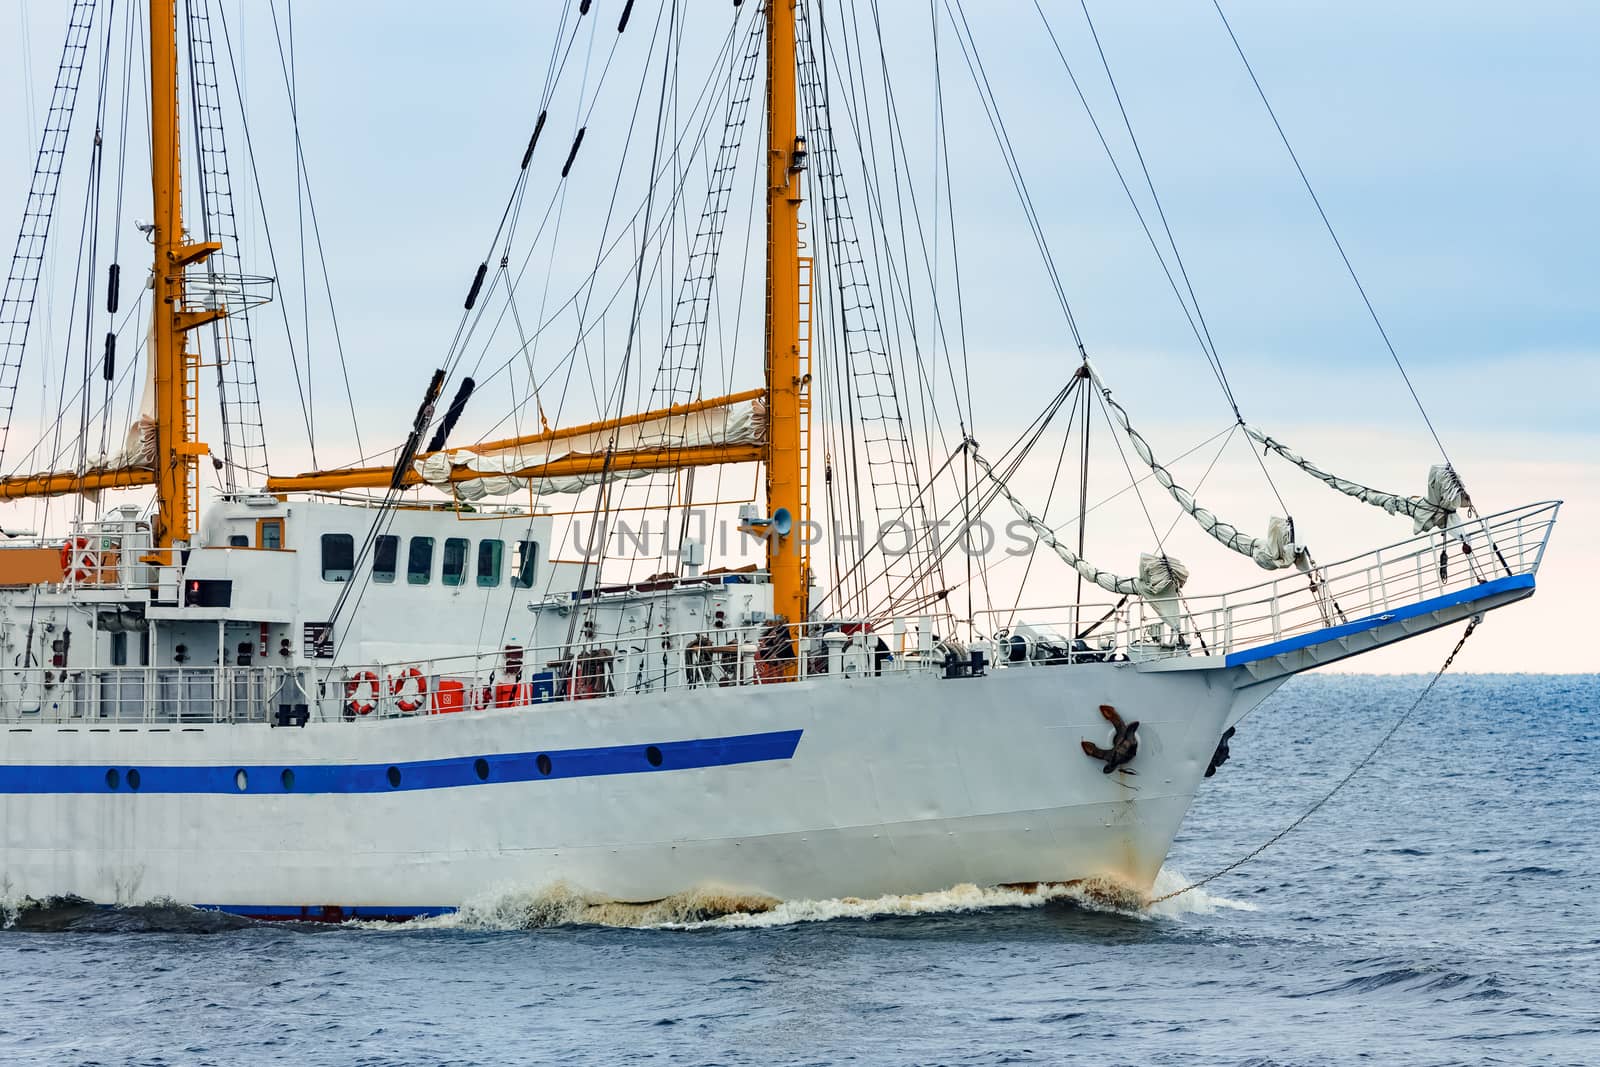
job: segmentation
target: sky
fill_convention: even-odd
[[[1533,601],[1492,616],[1459,665],[1477,671],[1597,671],[1587,584],[1600,564],[1600,209],[1600,142],[1589,132],[1600,106],[1600,12],[1585,4],[1232,3],[1223,6],[1445,446],[1484,512],[1549,498],[1567,501]],[[504,206],[545,78],[558,4],[483,3],[455,10],[360,2],[297,6],[294,29],[299,128],[367,452],[403,438],[420,389],[457,327],[463,291]],[[1312,458],[1366,484],[1419,493],[1438,452],[1208,0],[1088,4],[1099,40],[1243,415]],[[971,30],[1086,348],[1160,455],[1178,455],[1233,421],[1031,3],[967,4]],[[975,437],[999,449],[1064,381],[1077,357],[948,22],[941,23],[942,65],[933,65],[927,4],[883,2],[912,172],[926,172],[936,87],[946,114]],[[0,219],[19,216],[66,13],[54,0],[10,0],[0,23]],[[269,7],[263,0],[227,0],[282,279],[299,293],[292,141]],[[611,198],[607,151],[619,144],[634,86],[617,78],[593,115],[581,178],[548,266],[551,292],[565,292],[594,262],[594,228]],[[1408,537],[1408,524],[1332,495],[1289,469],[1275,468],[1274,486],[1323,560]],[[353,460],[354,444],[326,306],[286,295],[288,316],[305,315],[320,461]],[[1248,451],[1232,444],[1207,472],[1208,451],[1174,466],[1181,480],[1205,478],[1202,503],[1252,529],[1280,510]],[[1148,198],[1079,6],[1046,3],[1049,23],[1148,211]],[[294,381],[279,350],[260,352],[276,470],[303,470],[311,461]],[[1127,573],[1150,539],[1138,509],[1126,508],[1093,527],[1090,554]],[[1455,637],[1435,633],[1348,663],[1348,670],[1432,671]],[[1259,579],[1186,530],[1174,542],[1207,591]],[[725,4],[695,4],[683,25],[685,81],[726,32]],[[545,166],[558,162],[576,120],[577,100],[556,95]],[[623,71],[644,43],[659,5],[640,1],[617,55]],[[263,261],[262,204],[243,198],[248,248]],[[1033,569],[1029,591],[1065,589],[1053,559]],[[1035,501],[1048,493],[1047,472],[1031,471],[1021,487]],[[595,0],[595,18],[614,22],[621,3]],[[728,382],[741,389],[757,382],[736,364]],[[1115,463],[1093,475],[1111,492]]]

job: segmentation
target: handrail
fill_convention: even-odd
[[[1226,654],[1382,613],[1501,578],[1536,574],[1561,503],[1547,500],[1476,519],[1445,533],[1430,532],[1302,573],[1279,577],[1223,593],[1184,596],[1176,632],[1144,601],[1131,600],[1116,612],[1116,647],[1137,651],[1141,658]],[[1030,625],[1049,629],[1049,623],[1037,621],[1040,612],[1060,611],[1074,634],[1078,619],[1092,617],[1093,608],[1062,604],[1042,608],[996,609],[978,614],[1031,614]]]
[[[32,666],[9,669],[0,676],[0,721],[271,722],[281,706],[304,705],[313,720],[361,722],[403,716],[499,709],[690,688],[713,688],[872,676],[971,673],[967,650],[955,642],[936,640],[929,617],[872,624],[860,619],[807,622],[799,627],[798,647],[787,647],[789,627],[764,620],[665,634],[643,630],[587,634],[572,642],[395,662],[254,664],[242,666]],[[1536,574],[1561,504],[1555,500],[1500,512],[1447,533],[1427,533],[1335,563],[1220,594],[1183,597],[1176,629],[1137,597],[1112,605],[1062,605],[1023,610],[1027,622],[973,647],[1000,668],[1110,660],[1227,655],[1473,589],[1498,579]],[[150,564],[161,553],[136,547],[136,559],[107,563],[119,588],[159,576],[161,590],[177,597],[176,563]],[[80,582],[69,568],[68,582],[84,589],[108,587],[107,571],[91,572]],[[1109,619],[1087,642],[1078,640],[1084,620]]]

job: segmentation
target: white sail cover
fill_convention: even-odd
[[[1093,382],[1140,457],[1173,499],[1211,536],[1226,547],[1253,560],[1264,569],[1273,570],[1295,566],[1302,570],[1310,569],[1309,557],[1304,547],[1293,542],[1289,523],[1281,517],[1270,517],[1265,537],[1251,537],[1198,504],[1191,493],[1175,483],[1169,471],[1156,460],[1147,442],[1133,427],[1124,409],[1113,398],[1109,390],[1092,366],[1086,363]]]
[[[655,473],[663,468],[635,469],[545,478],[518,478],[511,473],[567,457],[644,450],[762,443],[766,433],[765,404],[758,399],[686,413],[673,414],[621,427],[607,428],[554,441],[493,450],[462,449],[432,454],[415,462],[414,468],[425,483],[469,501],[530,490],[537,496],[577,493],[606,479],[632,479]],[[484,477],[452,482],[451,473],[457,467],[480,473]]]
[[[1164,555],[1141,554],[1138,578],[1123,577],[1101,569],[1079,556],[1059,540],[1047,524],[1027,509],[978,451],[976,443],[968,439],[968,450],[975,463],[1011,506],[1017,515],[1032,528],[1039,540],[1054,550],[1059,557],[1086,580],[1109,592],[1129,596],[1137,596],[1154,601],[1174,601],[1189,577],[1189,569],[1178,560]],[[1175,619],[1167,619],[1176,627]]]
[[[1457,510],[1471,508],[1472,504],[1453,468],[1445,464],[1430,467],[1426,497],[1404,496],[1375,489],[1337,476],[1317,466],[1266,434],[1247,426],[1246,430],[1250,437],[1288,462],[1340,492],[1393,514],[1405,514],[1413,520],[1415,534],[1432,529],[1445,530],[1457,524]]]

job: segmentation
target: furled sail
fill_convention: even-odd
[[[1155,459],[1147,442],[1133,427],[1124,409],[1112,397],[1111,392],[1091,365],[1086,364],[1094,384],[1141,459],[1180,507],[1217,541],[1235,552],[1251,558],[1264,569],[1273,570],[1295,566],[1303,570],[1309,569],[1310,561],[1306,548],[1294,542],[1292,529],[1286,518],[1270,517],[1265,537],[1251,537],[1198,504],[1191,493],[1175,483],[1169,471]]]
[[[765,440],[765,405],[759,398],[659,417],[627,425],[606,427],[552,441],[479,449],[467,448],[431,454],[415,462],[414,468],[424,483],[471,501],[528,490],[540,495],[577,493],[608,478],[632,479],[675,468],[674,454],[680,450],[733,445],[757,445]],[[658,453],[661,461],[655,464],[597,464],[593,471],[550,477],[522,477],[518,473],[575,457],[649,453]],[[480,478],[461,478],[462,471],[481,474]]]
[[[0,499],[53,496],[80,493],[95,501],[101,489],[134,487],[154,484],[158,443],[157,409],[154,361],[146,359],[143,373],[144,380],[138,411],[133,418],[121,449],[83,456],[80,467],[42,471],[0,478]],[[152,313],[147,335],[146,351],[153,351],[155,321]]]
[[[1184,563],[1165,555],[1141,554],[1138,577],[1123,577],[1101,569],[1079,556],[1059,540],[1052,529],[1039,517],[1027,509],[978,451],[976,442],[968,439],[967,448],[974,462],[1007,501],[1020,519],[1028,524],[1040,541],[1048,546],[1068,565],[1086,580],[1109,592],[1127,596],[1138,596],[1152,602],[1168,623],[1178,629],[1176,599],[1190,575]]]
[[[1404,496],[1375,489],[1344,479],[1317,466],[1266,434],[1247,426],[1246,431],[1252,439],[1288,462],[1340,492],[1393,514],[1405,514],[1413,520],[1415,534],[1432,529],[1444,530],[1455,524],[1457,510],[1471,508],[1471,502],[1453,468],[1447,465],[1436,465],[1430,468],[1426,497]]]

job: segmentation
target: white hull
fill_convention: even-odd
[[[1127,663],[994,671],[985,678],[948,680],[927,674],[691,690],[526,708],[299,728],[40,725],[7,735],[14,760],[99,783],[105,770],[120,769],[118,789],[0,794],[5,850],[0,886],[8,898],[72,894],[105,904],[161,899],[268,914],[405,914],[454,908],[490,889],[566,885],[608,899],[640,902],[704,887],[784,899],[921,892],[961,883],[993,884],[1107,878],[1141,889],[1152,882],[1191,802],[1226,720],[1263,698],[1275,684],[1235,691],[1241,672],[1218,670],[1146,673]],[[618,748],[638,769],[516,781],[506,754],[520,754],[525,773],[535,754]],[[300,782],[315,780],[317,768],[371,766],[376,757],[402,769],[401,787],[346,784],[356,792],[284,792],[272,769],[299,768]],[[1109,743],[1102,703],[1141,723],[1134,772],[1106,774],[1079,742]],[[748,754],[765,758],[678,770],[682,741],[777,734]],[[486,758],[494,768],[488,782],[423,788],[415,761]],[[168,792],[210,766],[229,791]],[[650,767],[641,750],[653,744],[666,752],[661,768]],[[238,792],[228,768],[247,768],[246,792]],[[140,791],[128,790],[127,770],[140,769]]]

